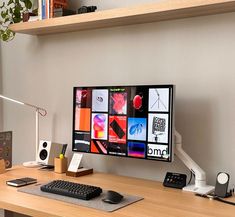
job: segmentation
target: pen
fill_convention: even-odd
[[[67,148],[67,144],[64,144],[62,148],[61,154],[64,156]]]

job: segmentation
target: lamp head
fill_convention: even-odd
[[[44,109],[34,105],[27,103],[16,100],[5,96],[0,94],[0,98],[1,98],[5,100],[6,100],[22,105],[24,105],[35,108],[38,113],[42,116],[46,116],[47,115],[47,111]]]
[[[8,97],[6,97],[0,94],[0,98],[13,102],[23,105],[24,105],[24,103],[17,100],[12,99]]]

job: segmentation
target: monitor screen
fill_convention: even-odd
[[[174,100],[174,85],[141,85],[137,86],[108,86],[86,87],[74,87],[73,100],[73,151],[107,155],[120,156],[150,160],[173,161],[173,156],[174,122],[174,114],[173,110]]]

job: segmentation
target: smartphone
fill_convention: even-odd
[[[24,178],[16,179],[7,181],[6,184],[11,186],[18,187],[27,185],[37,183],[37,179],[26,177]]]

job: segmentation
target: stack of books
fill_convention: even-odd
[[[68,5],[68,0],[38,0],[38,15],[40,20],[45,19],[51,18],[55,17],[55,10],[58,9],[60,10],[67,9]]]

